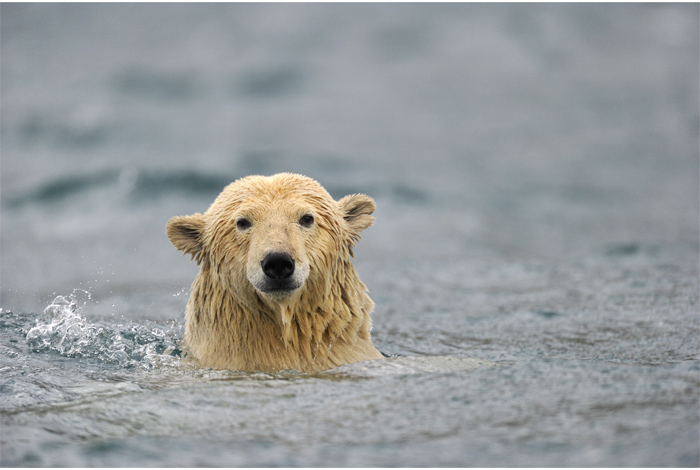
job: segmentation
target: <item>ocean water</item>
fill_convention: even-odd
[[[700,466],[699,151],[699,7],[691,4],[636,5],[152,4],[1,4],[0,9],[1,120],[0,159],[0,466]],[[240,176],[299,172],[317,179],[336,198],[361,191],[375,198],[377,219],[357,247],[355,264],[375,303],[373,339],[388,358],[313,374],[285,371],[273,374],[197,369],[180,360],[178,343],[183,331],[184,309],[197,267],[169,244],[164,226],[172,216],[204,211],[224,186]]]

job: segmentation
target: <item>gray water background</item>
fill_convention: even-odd
[[[111,5],[1,4],[0,9],[1,82],[0,355],[0,466],[698,466],[700,462],[700,361],[698,173],[698,5],[318,4]],[[173,353],[182,332],[183,312],[196,266],[172,248],[163,230],[169,217],[205,210],[227,182],[249,174],[271,174],[283,170],[316,177],[335,197],[362,191],[377,200],[377,219],[356,250],[356,267],[375,301],[373,338],[380,350],[399,357],[318,374],[250,374],[187,368]]]

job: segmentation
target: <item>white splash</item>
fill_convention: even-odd
[[[75,289],[69,297],[57,296],[50,305],[45,308],[43,318],[37,320],[36,325],[27,332],[26,339],[31,350],[35,352],[58,352],[61,356],[79,358],[94,358],[106,363],[117,364],[126,367],[136,367],[151,368],[158,365],[174,365],[177,361],[177,332],[163,330],[135,324],[119,325],[100,325],[89,322],[81,312],[91,298],[89,292]]]

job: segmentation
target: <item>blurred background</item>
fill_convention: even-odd
[[[358,265],[372,261],[368,279],[376,268],[398,273],[401,260],[416,259],[428,272],[440,269],[441,260],[536,260],[557,261],[664,253],[687,259],[698,255],[698,6],[691,4],[636,5],[320,4],[2,4],[1,304],[4,310],[39,311],[57,294],[80,288],[127,311],[134,299],[160,304],[190,285],[197,268],[170,245],[163,227],[172,216],[204,211],[226,184],[244,175],[294,171],[318,179],[336,198],[354,192],[365,192],[377,200],[377,221],[356,251]],[[186,295],[172,300],[180,314]]]

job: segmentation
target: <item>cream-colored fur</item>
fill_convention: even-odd
[[[370,314],[374,305],[351,263],[352,250],[362,231],[373,223],[374,200],[360,194],[345,197],[336,202],[315,180],[299,175],[284,173],[269,177],[253,176],[240,179],[227,186],[205,213],[172,218],[167,225],[168,236],[176,248],[191,255],[201,267],[193,283],[186,313],[184,346],[189,356],[194,356],[200,366],[221,369],[275,371],[289,369],[311,372],[324,370],[348,363],[381,358],[381,353],[372,345]],[[271,252],[288,254],[295,262],[294,274],[289,278],[290,290],[266,292],[266,276],[261,266],[263,259]]]

